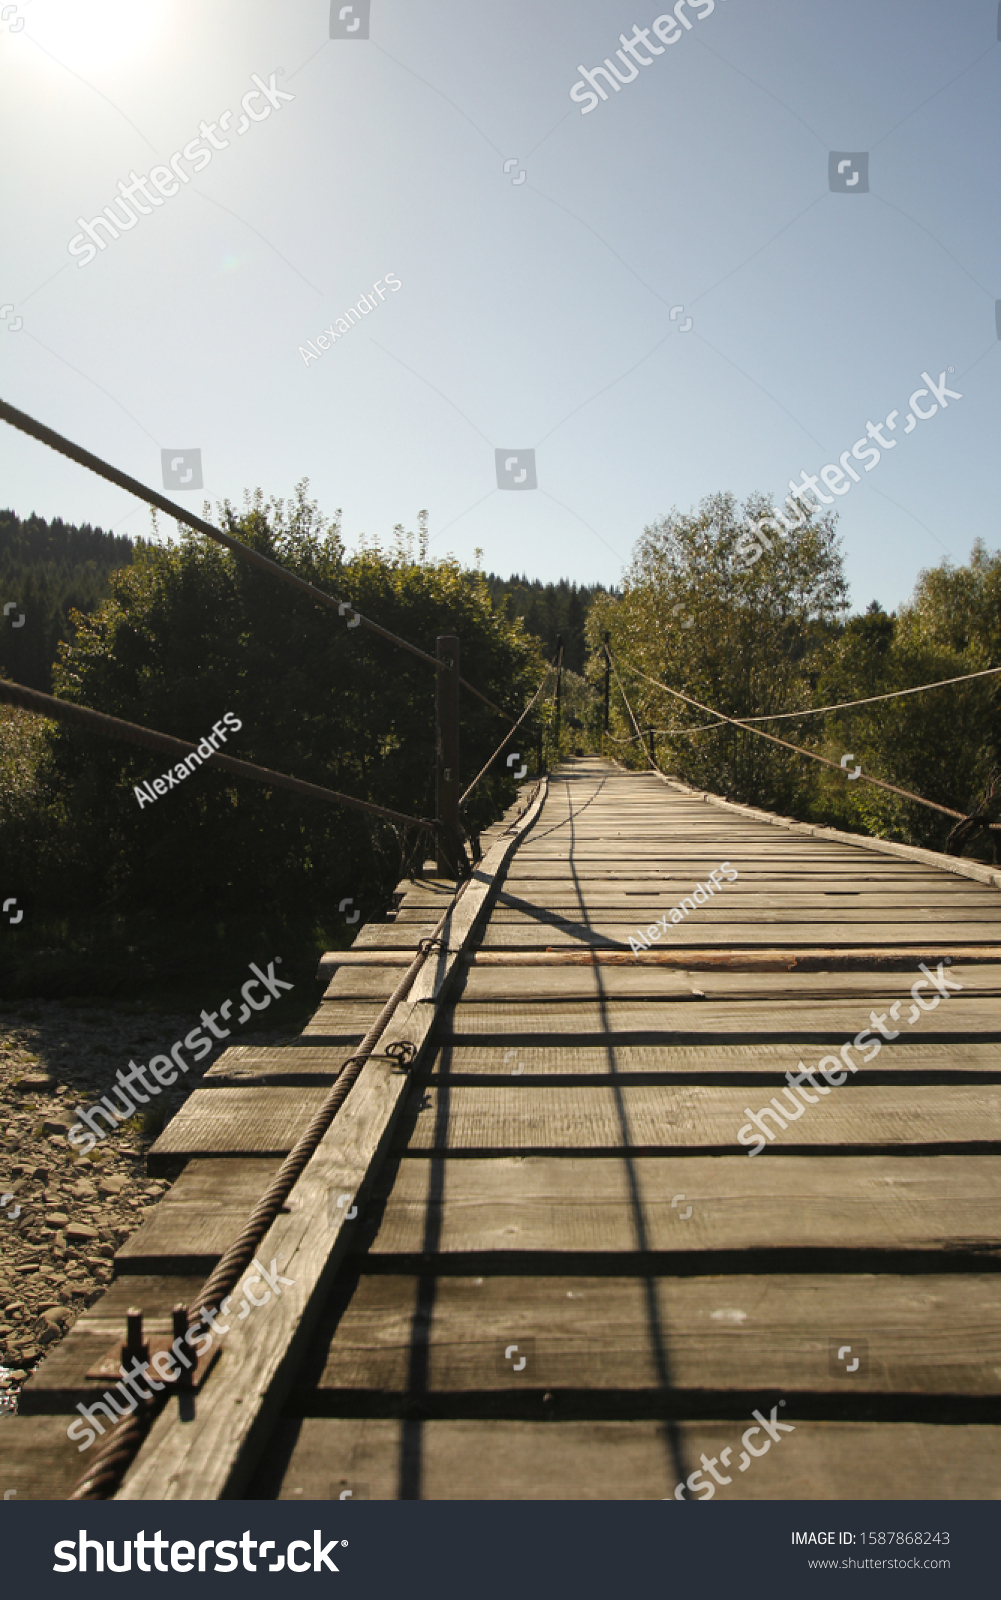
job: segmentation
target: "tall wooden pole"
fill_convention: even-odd
[[[609,732],[610,692],[611,664],[607,649],[610,642],[610,632],[605,631],[604,636],[604,643],[606,647],[604,690],[604,712],[603,735]],[[602,742],[602,754],[604,750],[604,736]]]
[[[563,649],[562,635],[557,634],[557,677],[555,695],[555,723],[554,738],[556,759],[559,760],[560,724],[561,720],[561,683],[563,663],[562,659]]]
[[[448,831],[438,831],[436,853],[438,875],[458,878],[460,874],[457,854],[461,841],[459,762],[459,638],[454,636],[438,636],[435,653],[438,661],[436,703],[436,819],[445,824]]]

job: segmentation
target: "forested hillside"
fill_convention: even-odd
[[[488,574],[485,579],[492,603],[499,610],[503,605],[509,616],[522,619],[527,632],[542,641],[547,660],[555,654],[557,635],[561,635],[564,643],[564,665],[578,674],[583,672],[587,652],[585,626],[588,612],[596,596],[608,593],[602,585],[581,585],[562,579],[557,583],[546,583],[515,575],[506,580],[495,574]]]
[[[93,611],[110,590],[110,573],[133,562],[134,541],[87,525],[77,526],[55,519],[51,523],[34,515],[22,520],[11,509],[0,511],[0,675],[50,693],[58,642],[72,638],[70,610]],[[10,604],[14,607],[4,615],[3,607]]]

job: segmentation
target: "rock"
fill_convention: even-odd
[[[42,1092],[55,1088],[55,1081],[53,1077],[44,1071],[34,1071],[26,1074],[14,1083],[13,1087],[18,1092],[29,1092],[33,1091]]]
[[[86,1181],[81,1180],[69,1186],[68,1191],[71,1197],[79,1202],[83,1202],[96,1199],[98,1191],[93,1184]]]
[[[49,1136],[55,1135],[64,1138],[73,1124],[69,1122],[52,1119],[45,1119],[42,1124],[42,1135]]]
[[[56,1229],[61,1229],[68,1223],[69,1219],[67,1214],[58,1212],[48,1214],[44,1219],[46,1227]]]
[[[94,1240],[99,1237],[98,1229],[87,1224],[76,1222],[68,1225],[65,1230],[67,1242],[84,1243]]]
[[[115,1252],[113,1245],[102,1243],[93,1248],[93,1258],[106,1261],[113,1261]]]
[[[98,1185],[98,1191],[101,1198],[119,1195],[126,1186],[126,1180],[116,1176],[101,1176]]]

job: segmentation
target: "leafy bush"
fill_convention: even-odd
[[[75,639],[61,645],[54,678],[57,695],[193,742],[205,736],[228,710],[243,722],[224,748],[232,755],[419,817],[434,816],[434,669],[308,599],[204,538],[184,533],[179,543],[140,546],[131,565],[113,574],[110,595],[91,616],[74,613]],[[203,767],[157,802],[140,807],[133,787],[162,773],[167,757],[56,725],[45,725],[30,787],[0,811],[0,850],[17,850],[26,884],[51,911],[86,906],[108,910],[217,918],[267,908],[303,919],[395,881],[407,850],[427,854],[427,836],[405,838],[386,822]],[[542,675],[540,652],[520,626],[494,613],[483,580],[449,560],[431,562],[399,533],[392,552],[372,543],[348,557],[335,521],[325,528],[302,483],[289,504],[248,496],[240,516],[228,503],[220,509],[222,525],[238,538],[432,654],[438,633],[460,636],[462,676],[518,715]],[[504,720],[462,692],[462,776],[468,782],[503,736]],[[469,823],[480,826],[514,795],[502,758],[469,802]]]

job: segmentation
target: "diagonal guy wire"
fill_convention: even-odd
[[[658,688],[684,701],[702,711],[716,716],[723,722],[742,728],[751,733],[822,764],[845,775],[845,769],[831,760],[805,748],[791,743],[750,724],[746,721],[730,717],[651,677],[634,665],[632,670]],[[945,806],[868,774],[859,773],[863,780],[903,797],[961,821],[967,821],[966,814]],[[605,649],[614,673],[615,669],[606,645]],[[660,770],[648,755],[654,770]],[[630,715],[638,732],[638,727],[630,709]]]
[[[433,384],[400,358],[391,352],[370,336],[369,342],[378,348],[426,385],[456,411],[490,447],[494,448],[492,443],[461,409]]]
[[[95,387],[118,407],[157,447],[161,448],[160,442],[149,431],[118,399],[95,380],[71,363],[63,356],[52,349],[34,335],[26,330],[26,337],[83,379]]]
[[[424,78],[412,68],[403,63],[374,41],[369,40],[370,47],[377,50],[396,65],[414,77],[456,110],[494,150],[503,160],[503,153],[462,108],[441,90]]]
[[[868,147],[870,152],[887,139],[912,116],[964,76],[981,60],[995,49],[995,44],[991,45],[951,79],[942,85],[905,115],[899,122],[895,124],[873,144]]]
[[[222,210],[239,222],[255,235],[270,249],[304,282],[315,292],[322,296],[323,292],[304,275],[276,246],[251,223],[216,198],[207,194],[202,190],[196,187],[194,191],[199,197]]]

